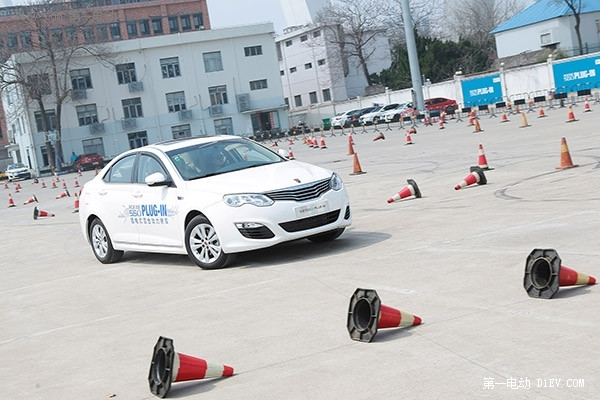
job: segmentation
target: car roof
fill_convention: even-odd
[[[153,148],[159,150],[163,152],[167,152],[174,149],[200,144],[211,143],[220,141],[224,141],[237,140],[242,138],[240,136],[230,135],[217,135],[215,136],[196,136],[187,138],[173,139],[163,141],[152,144],[136,149],[136,150]]]

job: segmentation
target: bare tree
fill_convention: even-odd
[[[321,10],[316,19],[317,23],[326,29],[331,42],[339,47],[340,60],[344,67],[344,73],[348,75],[348,60],[354,56],[357,60],[369,86],[373,84],[370,74],[368,63],[375,52],[377,38],[385,37],[388,30],[387,22],[381,15],[388,15],[386,2],[381,0],[337,0]]]
[[[579,50],[579,55],[583,55],[583,44],[580,31],[581,17],[581,11],[584,4],[584,0],[553,0],[559,4],[564,4],[570,9],[573,14],[575,21],[574,29],[577,37]]]
[[[50,117],[48,106],[55,107],[55,129],[57,133],[54,151],[50,139],[46,134],[46,148],[50,166],[60,169],[60,162],[55,161],[62,160],[61,131],[61,122],[62,106],[69,98],[72,91],[71,70],[84,67],[79,60],[91,57],[106,65],[111,65],[114,58],[109,45],[94,37],[89,27],[93,26],[92,14],[84,14],[79,10],[73,9],[66,3],[45,4],[31,4],[20,9],[27,16],[26,23],[22,28],[21,43],[22,48],[13,54],[5,54],[1,57],[4,62],[0,76],[0,90],[13,85],[21,86],[27,99],[36,105],[39,111],[44,132],[48,134]],[[66,29],[56,29],[57,26],[66,26]],[[65,20],[57,22],[61,18]]]

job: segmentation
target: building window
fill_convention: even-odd
[[[290,69],[290,73],[295,73],[297,70],[297,68],[295,67],[291,67]]]
[[[188,15],[183,15],[180,17],[181,21],[181,27],[183,31],[187,31],[192,29],[191,25],[190,16]]]
[[[129,99],[123,99],[122,102],[124,117],[125,119],[143,117],[143,113],[142,109],[141,98],[133,98]]]
[[[111,38],[114,40],[119,40],[121,39],[120,24],[117,22],[112,22],[114,23],[110,23],[110,30]]]
[[[311,69],[312,67],[312,63],[307,63],[304,65],[305,69]]]
[[[282,76],[286,75],[285,74],[284,70],[280,70],[280,75]]]
[[[318,66],[322,66],[325,65],[326,61],[325,59],[319,59],[317,62]]]
[[[143,36],[150,35],[150,25],[149,20],[145,19],[146,20],[140,20],[139,22],[140,34]]]
[[[317,94],[318,93],[314,92],[315,91],[309,93],[310,102],[311,104],[315,104],[318,103]]]
[[[265,79],[261,79],[263,80],[250,81],[250,90],[255,90],[266,89],[267,87],[267,80]]]
[[[223,69],[222,60],[220,50],[215,52],[211,52],[203,53],[203,56],[205,68],[205,72],[209,72],[222,71]]]
[[[108,32],[107,28],[105,24],[101,24],[96,26],[96,32],[98,40],[98,41],[102,42],[104,41],[108,41]]]
[[[134,21],[130,21],[126,23],[127,32],[128,34],[128,38],[134,38],[138,37],[137,23]]]
[[[92,88],[92,84],[90,72],[89,68],[84,69],[72,70],[70,72],[71,81],[73,90],[83,90]]]
[[[246,57],[251,56],[263,55],[262,54],[262,46],[260,45],[256,45],[258,46],[254,46],[246,47],[244,48],[245,54]]]
[[[193,20],[194,28],[197,29],[204,29],[203,18],[202,12],[198,14],[194,14],[193,16]]]
[[[134,63],[128,63],[116,65],[116,71],[118,82],[118,84],[126,84],[132,82],[137,82],[136,74],[135,65]]]
[[[287,40],[285,43],[286,47],[290,47],[292,44],[292,40]]]
[[[45,113],[46,117],[47,131],[56,130],[56,115],[54,110],[46,110]],[[35,111],[34,114],[36,123],[37,131],[40,132],[44,132],[45,130],[42,121],[42,115],[40,111]]]
[[[173,139],[175,139],[186,138],[191,137],[191,129],[189,124],[185,124],[185,125],[172,126],[172,133]]]
[[[174,57],[170,58],[161,59],[160,61],[162,72],[163,78],[170,78],[180,76],[180,69],[178,57]]]
[[[53,43],[58,44],[60,44],[59,45],[64,43],[64,39],[62,29],[53,29],[51,35],[52,33],[52,39]]]
[[[313,37],[316,38],[321,36],[321,31],[319,30],[313,32]]]
[[[93,123],[98,123],[98,116],[96,104],[89,104],[87,105],[76,106],[76,110],[79,124],[79,126],[91,125]]]
[[[8,34],[7,37],[7,46],[9,50],[16,50],[18,43],[17,36],[14,34]]]
[[[175,33],[179,32],[179,24],[178,17],[176,16],[169,16],[168,19],[169,29],[170,33]]]
[[[289,109],[289,100],[286,96],[284,99],[285,106],[286,105]]]
[[[91,139],[86,139],[82,140],[83,152],[85,154],[92,153],[96,153],[100,155],[104,156],[104,150],[102,138],[93,138]]]
[[[295,106],[297,107],[301,107],[302,105],[302,100],[301,95],[296,95],[294,96]]]
[[[183,90],[179,92],[167,93],[166,98],[169,112],[177,112],[181,110],[186,110],[185,95]]]
[[[323,101],[331,101],[331,98],[330,89],[323,89],[322,92],[323,97]]]
[[[152,21],[152,27],[154,34],[161,34],[163,33],[162,20],[161,18],[153,18]]]
[[[84,40],[86,44],[90,44],[95,42],[94,28],[90,26],[86,26],[83,28],[83,32]]]
[[[23,49],[28,50],[32,48],[33,46],[31,32],[21,32],[20,37],[21,35],[21,45]]]
[[[130,149],[133,149],[145,146],[148,144],[147,132],[143,131],[141,132],[137,132],[129,133],[128,135],[128,139],[130,147]]]
[[[227,92],[226,85],[220,85],[222,86],[209,87],[209,94],[211,102],[211,105],[226,104],[228,104]]]
[[[308,40],[308,36],[307,35],[303,35],[300,37],[300,41],[303,42],[307,41]]]
[[[67,27],[66,29],[65,27],[65,32],[67,43],[71,44],[72,43],[76,43],[76,38],[75,29],[71,27]]]
[[[214,119],[215,134],[233,134],[233,126],[232,119],[230,118],[226,118],[222,119]]]

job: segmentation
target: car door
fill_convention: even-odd
[[[168,180],[173,180],[162,163],[155,155],[148,153],[141,153],[137,165],[131,203],[136,212],[134,222],[138,228],[140,237],[140,243],[144,245],[178,247],[182,246],[183,229],[179,219],[179,209],[178,188],[173,185],[162,185],[150,186],[145,181],[146,177],[159,171]]]

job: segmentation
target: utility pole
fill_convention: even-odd
[[[401,0],[401,4],[407,48],[412,85],[415,96],[415,102],[416,100],[415,108],[421,112],[425,111],[422,82],[417,50],[412,19],[409,6],[409,0]]]

